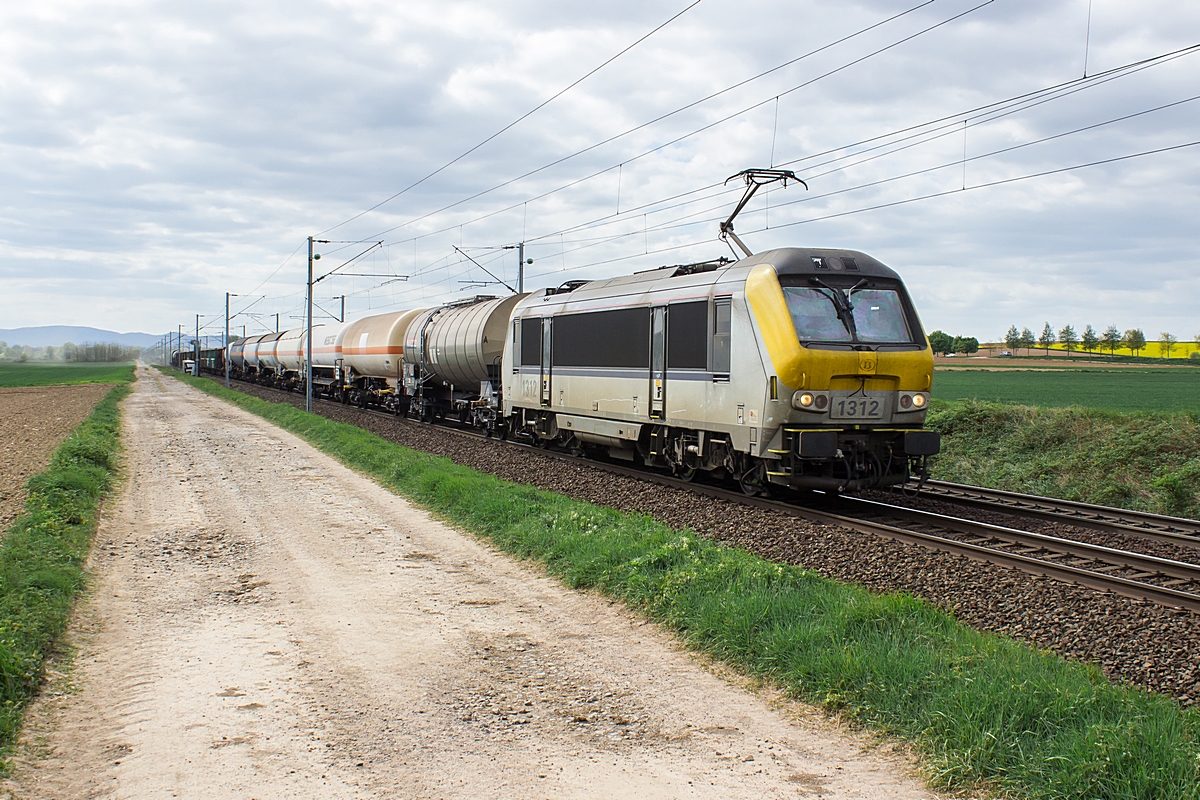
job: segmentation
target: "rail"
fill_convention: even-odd
[[[1200,547],[1200,521],[1059,499],[940,481],[926,481],[921,491],[929,497],[947,500],[958,504],[1108,531],[1137,535],[1154,540]]]

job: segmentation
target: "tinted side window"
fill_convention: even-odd
[[[542,331],[542,318],[521,318],[520,345],[520,364],[524,366],[536,366],[540,365]]]
[[[667,369],[708,369],[708,301],[700,301],[669,305],[667,315]]]
[[[712,343],[712,371],[718,374],[730,372],[731,350],[731,300],[727,298],[718,298],[714,304],[714,313]]]
[[[552,363],[556,366],[649,368],[650,311],[647,307],[562,315],[554,317],[554,330]]]

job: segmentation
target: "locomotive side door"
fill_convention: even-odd
[[[650,379],[650,409],[649,414],[652,419],[663,419],[665,415],[665,395],[666,391],[665,366],[667,328],[666,323],[667,307],[661,306],[651,308]]]
[[[540,380],[541,389],[540,396],[540,405],[545,406],[551,406],[551,347],[552,317],[542,318],[542,328]]]

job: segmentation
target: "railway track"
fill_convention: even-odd
[[[767,509],[810,521],[838,526],[1102,591],[1200,613],[1200,565],[1063,538],[858,498],[840,497],[834,502],[818,494],[806,495],[804,503],[754,496],[698,481],[689,481],[642,469],[539,448],[518,442],[494,440],[505,445],[537,451],[542,456],[757,508]],[[1184,541],[1200,546],[1200,522],[941,482],[927,482],[930,495],[970,506],[1075,524],[1136,533],[1177,543]],[[446,426],[447,433],[478,439],[487,438],[471,430]],[[401,421],[391,413],[351,405],[355,410]],[[322,405],[345,407],[337,401],[314,397]]]
[[[1165,542],[1200,547],[1200,521],[1128,510],[947,482],[930,480],[926,482],[921,491],[923,495],[967,506],[986,509],[1014,515],[1041,519],[1101,530],[1130,534]]]
[[[592,467],[741,504],[771,510],[807,520],[850,529],[916,545],[1128,597],[1200,612],[1200,566],[1066,539],[860,499],[838,498],[837,511],[760,497],[748,497],[739,492],[628,467],[549,451],[538,451],[551,458],[584,463]]]

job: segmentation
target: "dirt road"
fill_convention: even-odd
[[[25,505],[25,487],[29,477],[43,470],[57,446],[88,416],[94,406],[112,388],[112,384],[91,384],[87,385],[0,388],[0,531],[4,531]]]
[[[575,593],[446,526],[273,426],[151,371],[143,371],[124,418],[131,484],[101,529],[93,561],[95,589],[79,616],[75,640],[80,649],[66,689],[49,693],[32,714],[25,753],[9,786],[15,796],[34,798],[320,798],[765,797],[912,798],[929,796],[894,756],[864,750],[817,719],[793,723],[759,697],[719,680],[659,631],[597,597]]]

